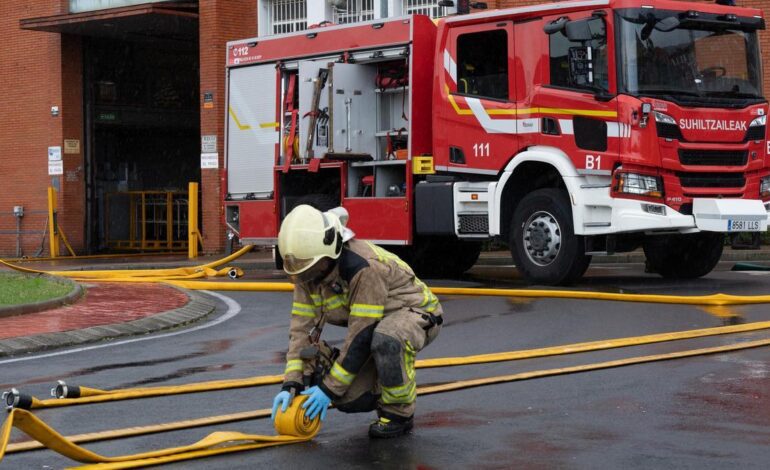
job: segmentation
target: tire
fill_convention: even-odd
[[[481,251],[481,242],[469,242],[448,238],[423,237],[416,240],[408,257],[415,272],[420,277],[445,278],[458,277],[473,266],[477,261]]]
[[[475,264],[480,254],[482,246],[480,242],[469,242],[443,237],[420,237],[415,240],[412,246],[405,247],[389,246],[388,250],[394,253],[411,266],[417,276],[423,278],[448,278],[457,277],[461,275]]]
[[[664,278],[679,279],[692,279],[701,277],[711,272],[720,260],[724,246],[724,234],[711,232],[702,232],[694,234],[659,236],[648,237],[643,244],[643,248],[650,270],[659,274]]]
[[[569,198],[566,191],[553,188],[543,188],[526,195],[516,207],[511,222],[511,231],[510,246],[513,259],[520,272],[530,283],[548,285],[568,285],[579,279],[589,266],[591,257],[586,255],[583,237],[574,234],[572,214]]]

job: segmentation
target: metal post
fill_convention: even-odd
[[[141,192],[141,221],[140,219],[141,227],[141,249],[144,250],[146,249],[146,207],[145,192]]]
[[[56,190],[52,187],[48,187],[48,214],[50,251],[50,255],[53,259],[59,256],[59,239],[56,218],[57,205],[56,198]]]
[[[190,182],[188,192],[188,257],[191,259],[198,257],[198,190],[199,184],[194,182]]]
[[[167,250],[171,251],[173,247],[173,192],[166,192],[166,234]]]

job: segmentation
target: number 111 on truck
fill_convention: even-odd
[[[227,230],[240,242],[274,246],[282,217],[303,202],[324,209],[344,205],[356,236],[386,246],[426,276],[457,275],[475,264],[484,241],[498,239],[508,244],[517,269],[532,283],[554,285],[573,283],[584,274],[593,255],[644,249],[650,268],[666,278],[695,278],[709,273],[720,259],[726,232],[766,232],[770,207],[770,165],[766,135],[768,104],[763,96],[758,32],[766,26],[760,10],[715,4],[668,1],[584,0],[478,12],[435,20],[417,15],[311,29],[300,32],[228,42],[227,74],[226,169],[223,193]]]

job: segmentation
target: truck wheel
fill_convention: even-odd
[[[411,266],[418,277],[458,277],[473,266],[478,259],[482,246],[480,242],[469,242],[453,239],[437,237],[422,237],[415,240],[413,246],[402,248],[395,247],[389,248]]]
[[[724,234],[712,232],[702,232],[694,234],[659,236],[649,236],[642,245],[650,268],[665,278],[692,279],[706,275],[714,269],[721,257],[724,245]]]
[[[585,255],[583,237],[575,235],[569,198],[566,191],[552,188],[545,188],[534,191],[523,198],[516,207],[512,218],[510,246],[513,259],[517,267],[525,278],[532,283],[551,285],[563,285],[572,283],[581,277],[590,263],[591,257]]]

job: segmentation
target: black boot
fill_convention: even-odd
[[[381,416],[378,420],[371,424],[369,428],[369,436],[372,438],[391,438],[403,435],[409,432],[413,427],[413,417],[400,419],[394,418],[388,418]]]

